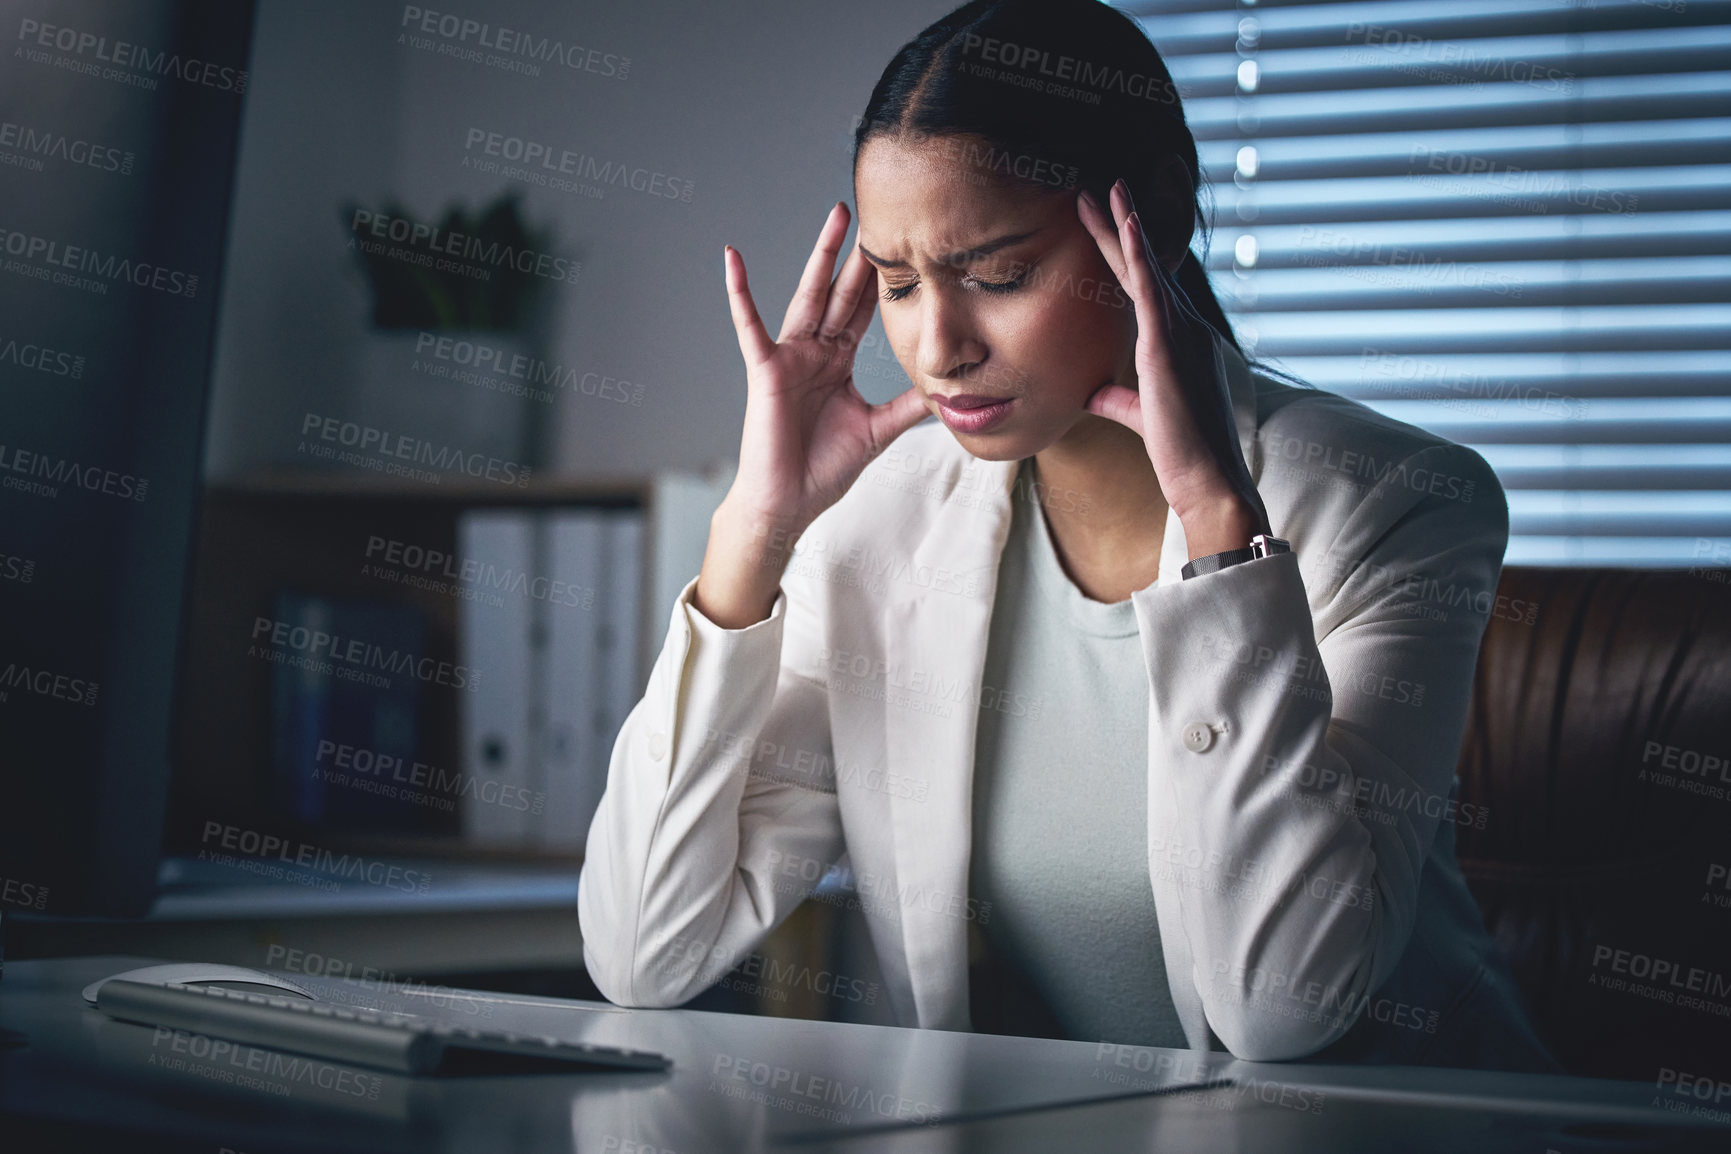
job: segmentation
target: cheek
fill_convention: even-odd
[[[911,380],[917,379],[914,367],[917,363],[918,322],[916,317],[905,310],[887,311],[880,308],[880,316],[887,344],[898,363]]]
[[[1114,303],[1121,300],[1128,304],[1108,270],[1104,282],[1088,271],[1057,281],[1054,288],[1041,295],[1037,317],[1029,317],[1030,336],[1036,331],[1038,343],[1031,351],[1045,364],[1059,364],[1067,370],[1065,376],[1077,376],[1094,388],[1122,362],[1125,352],[1133,347],[1135,331],[1133,311]]]
[[[1109,268],[1102,260],[1088,263],[1075,271],[1072,277],[1064,282],[1064,291],[1058,294],[1061,300],[1057,307],[1064,312],[1067,324],[1075,331],[1084,332],[1097,339],[1102,334],[1134,333],[1134,312],[1128,297]]]

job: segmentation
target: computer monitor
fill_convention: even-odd
[[[4,4],[15,49],[0,80],[0,153],[0,341],[0,913],[132,917],[145,915],[154,900],[163,814],[171,767],[171,717],[200,483],[200,455],[224,246],[253,20],[252,6],[215,0],[142,0],[130,3]]]

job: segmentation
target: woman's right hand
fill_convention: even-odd
[[[847,207],[839,202],[827,217],[776,340],[770,340],[752,299],[742,256],[729,245],[724,254],[732,317],[746,366],[748,395],[737,476],[729,496],[744,512],[799,530],[840,498],[875,456],[927,414],[920,394],[911,387],[889,402],[873,406],[863,399],[852,379],[855,353],[876,307],[876,271],[855,247],[832,283],[829,277],[850,221]]]
[[[927,414],[922,395],[912,386],[888,402],[873,405],[864,400],[853,381],[853,359],[876,306],[876,270],[855,247],[832,282],[829,277],[850,221],[846,206],[838,202],[826,220],[776,339],[769,338],[751,295],[741,255],[729,246],[723,252],[732,317],[746,366],[748,395],[737,473],[731,489],[712,520],[711,538],[699,584],[701,607],[716,623],[732,629],[766,617],[794,538],[849,489],[870,461]]]

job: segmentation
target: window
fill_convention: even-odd
[[[1731,10],[1728,0],[1421,0],[1345,3],[1144,0],[1119,4],[1142,21],[1177,79],[1213,193],[1215,232],[1207,263],[1222,304],[1253,353],[1307,380],[1476,448],[1499,473],[1509,497],[1511,564],[1725,565],[1731,558]]]

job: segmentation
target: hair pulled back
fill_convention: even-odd
[[[973,136],[983,139],[1006,174],[1053,190],[1085,188],[1104,206],[1112,183],[1123,177],[1139,206],[1152,205],[1158,177],[1173,156],[1185,166],[1193,191],[1186,219],[1153,219],[1143,210],[1144,226],[1158,251],[1186,242],[1177,280],[1195,310],[1236,349],[1238,345],[1201,264],[1187,244],[1193,233],[1208,234],[1201,208],[1202,185],[1195,141],[1185,121],[1177,89],[1157,49],[1133,19],[1097,0],[973,0],[944,15],[897,51],[874,88],[853,135],[854,168],[866,143],[879,136],[916,139]]]

